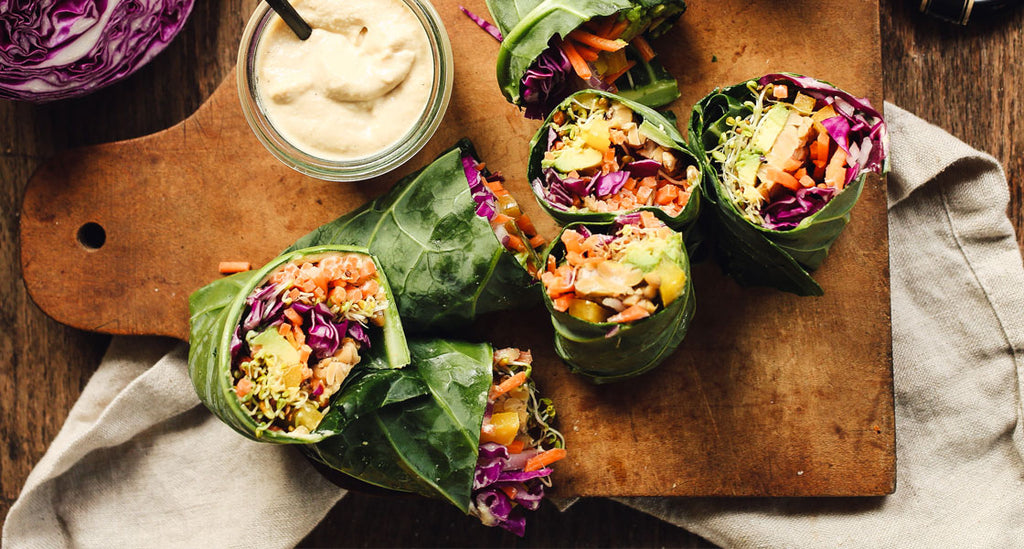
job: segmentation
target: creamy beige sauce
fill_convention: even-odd
[[[257,87],[261,106],[273,126],[285,139],[304,152],[327,160],[350,160],[369,156],[402,139],[419,119],[429,99],[434,69],[427,34],[412,11],[399,0],[298,0],[292,4],[313,29],[307,41],[299,40],[279,17],[274,17],[261,37],[256,54]]]

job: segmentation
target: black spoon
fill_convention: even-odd
[[[285,22],[298,38],[305,40],[309,38],[312,30],[308,23],[306,23],[287,0],[266,0],[270,6]]]

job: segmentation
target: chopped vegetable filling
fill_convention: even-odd
[[[591,323],[606,323],[627,324],[649,317],[670,304],[684,293],[687,276],[684,267],[684,251],[681,234],[673,231],[651,213],[646,211],[620,218],[620,226],[614,235],[592,234],[585,228],[564,230],[561,237],[566,252],[564,261],[558,266],[553,256],[549,256],[549,265],[540,278],[555,309]]]
[[[566,456],[563,435],[551,426],[550,422],[556,413],[550,399],[538,398],[536,388],[529,378],[532,368],[531,352],[509,348],[494,351],[493,358],[494,380],[481,429],[479,456],[475,472],[470,512],[488,526],[499,526],[520,536],[525,534],[525,517],[522,510],[536,510],[544,496],[544,487],[551,487],[550,476],[553,471],[549,466]]]
[[[330,400],[359,360],[361,347],[370,345],[366,329],[371,324],[381,327],[388,304],[387,294],[380,282],[375,263],[369,256],[349,253],[323,256],[318,259],[303,258],[286,264],[271,274],[266,282],[249,296],[232,348],[234,389],[244,409],[257,423],[257,435],[266,430],[308,435],[316,429],[326,412]]]
[[[551,207],[570,212],[627,212],[646,206],[659,208],[671,216],[678,216],[686,205],[701,176],[697,165],[683,163],[678,152],[654,141],[642,130],[642,121],[628,106],[606,97],[584,93],[553,114],[549,128],[548,146],[541,164],[545,180],[537,179],[532,184]]]
[[[470,156],[463,156],[462,161],[473,198],[477,205],[477,215],[488,220],[498,239],[504,247],[514,254],[519,262],[532,276],[536,276],[540,268],[540,259],[537,251],[548,243],[538,232],[529,217],[507,190],[503,187],[504,178],[500,173],[486,174],[484,163],[479,163]]]
[[[722,181],[732,201],[747,220],[772,230],[786,230],[796,228],[801,221],[819,211],[863,172],[875,132],[866,119],[842,98],[823,93],[819,90],[803,89],[792,79],[769,81],[747,83],[753,98],[751,114],[743,118],[728,117],[725,123],[731,128],[722,134],[719,145],[710,154],[720,164]],[[848,143],[847,138],[851,131],[863,133],[862,144]],[[855,119],[853,127],[846,118]]]

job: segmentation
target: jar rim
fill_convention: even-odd
[[[423,27],[427,37],[434,69],[430,95],[418,119],[404,136],[380,150],[368,156],[342,160],[326,159],[308,153],[285,138],[272,124],[261,106],[255,75],[256,52],[263,33],[277,15],[267,3],[260,3],[250,17],[240,41],[237,62],[237,89],[244,117],[260,143],[277,159],[294,170],[318,179],[330,181],[360,181],[384,174],[398,168],[423,148],[438,128],[445,114],[450,100],[454,75],[453,56],[448,35],[438,13],[427,0],[400,0],[413,14]]]

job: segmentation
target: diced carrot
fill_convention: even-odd
[[[619,323],[627,323],[636,321],[650,316],[650,313],[645,309],[637,305],[633,305],[619,313],[608,318],[606,322]]]
[[[653,193],[653,187],[641,186],[636,193],[637,202],[640,204],[647,205]]]
[[[292,301],[296,301],[299,297],[301,292],[296,288],[292,288],[288,293],[288,298]]]
[[[527,373],[525,372],[519,372],[498,384],[492,386],[489,396],[490,399],[493,400],[506,393],[522,385],[527,379]]]
[[[345,288],[342,286],[336,286],[328,293],[328,299],[333,303],[340,305],[344,303],[346,294]]]
[[[650,176],[642,179],[640,183],[641,187],[649,187],[653,189],[657,184],[657,180],[655,176]]]
[[[646,62],[648,62],[655,57],[655,53],[647,41],[640,35],[634,37],[631,43],[637,50],[642,59]]]
[[[659,205],[663,206],[673,202],[678,194],[678,188],[674,185],[666,185],[656,191],[655,202]]]
[[[582,264],[584,260],[584,257],[581,252],[573,251],[569,251],[566,255],[566,260],[570,266],[571,265],[576,266]]]
[[[657,227],[663,225],[651,211],[643,211],[639,213],[642,227],[647,228],[652,228]]]
[[[828,154],[830,146],[830,137],[826,130],[818,133],[817,141],[811,147],[812,160],[815,166],[821,168],[826,167],[828,160]]]
[[[568,37],[575,41],[600,51],[605,51],[612,52],[620,50],[626,46],[626,42],[617,39],[611,40],[587,32],[580,29],[577,29],[569,33]]]
[[[231,274],[248,271],[252,268],[250,262],[234,261],[224,261],[219,263],[218,268],[220,274]]]
[[[295,311],[290,307],[284,310],[284,315],[290,320],[292,324],[296,326],[300,326],[303,324],[303,320],[301,316]]]
[[[611,84],[617,80],[623,75],[635,66],[636,62],[634,60],[630,60],[622,68],[615,72],[605,76],[603,79],[604,83]]]
[[[800,169],[793,173],[794,179],[795,177],[798,181],[799,180],[808,174],[806,168],[800,168]]]
[[[554,448],[538,454],[528,459],[524,468],[524,472],[536,471],[566,457],[567,453],[565,449],[561,448]]]
[[[788,97],[788,88],[786,85],[776,84],[773,88],[773,96],[777,99],[784,99]]]
[[[583,236],[575,231],[570,230],[562,233],[561,240],[568,252],[582,252],[583,250],[582,244],[584,239]]]
[[[510,194],[505,190],[502,184],[498,181],[485,181],[485,185],[497,197],[499,197]]]
[[[574,46],[572,41],[567,40],[562,42],[562,48],[577,75],[583,80],[587,80],[593,75],[587,63],[580,55]]]
[[[552,272],[545,272],[542,276],[542,281],[549,296],[555,298],[562,294],[573,291],[573,273],[571,268],[567,264],[557,268]]]
[[[372,279],[367,279],[359,288],[363,296],[373,296],[377,294],[380,288],[379,284],[376,280]]]
[[[570,307],[571,303],[574,298],[573,294],[567,293],[553,299],[553,305],[554,309],[561,312],[565,312]]]
[[[609,130],[609,137],[612,144],[617,145],[623,145],[626,141],[626,135],[623,131],[613,128]]]
[[[522,453],[524,447],[524,443],[521,439],[517,439],[510,443],[507,448],[510,454],[517,454]]]
[[[526,252],[526,247],[522,239],[517,236],[513,235],[508,235],[507,247],[518,252]]]
[[[833,155],[827,167],[824,180],[826,185],[840,190],[845,186],[846,176],[846,168],[847,154],[841,147],[837,147],[836,151]]]
[[[814,187],[816,183],[814,179],[807,175],[805,175],[799,179],[800,184],[805,188]]]
[[[691,195],[691,191],[680,191],[675,202],[677,204],[682,207],[686,205]]]
[[[795,191],[801,187],[800,182],[790,174],[778,168],[768,165],[765,172],[768,179],[782,185],[787,188]]]
[[[302,345],[299,350],[300,354],[300,361],[303,365],[308,363],[308,359],[311,353],[311,347],[304,345]]]
[[[503,225],[507,222],[513,219],[503,214],[497,213],[491,220],[492,227],[496,227],[500,225]]]
[[[556,261],[554,256],[549,255],[547,258],[547,272],[554,273],[556,269]]]
[[[281,323],[278,327],[277,331],[279,335],[286,337],[291,331],[291,325],[285,323]]]
[[[530,246],[535,249],[543,247],[547,242],[543,236],[539,235],[534,235],[529,241]]]
[[[253,384],[251,380],[247,377],[243,377],[236,383],[235,387],[235,391],[238,398],[242,398],[246,396],[251,391]]]

